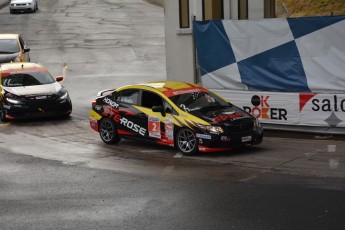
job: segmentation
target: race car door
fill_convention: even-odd
[[[173,135],[174,131],[172,112],[173,114],[173,109],[171,105],[166,101],[162,97],[155,93],[150,91],[142,90],[141,97],[141,111],[146,114],[147,133],[146,137],[148,140],[156,142],[160,144],[169,145],[173,145],[174,136]],[[154,108],[160,110],[157,112],[153,112]]]

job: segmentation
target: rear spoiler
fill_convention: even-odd
[[[108,89],[100,91],[97,93],[97,95],[98,97],[108,95],[114,91],[116,90],[114,89]]]

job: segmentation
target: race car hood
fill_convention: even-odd
[[[9,92],[18,96],[35,95],[50,95],[55,94],[60,91],[62,87],[58,82],[53,82],[55,83],[44,85],[27,86],[23,87],[4,87],[2,88],[8,92]]]
[[[15,60],[15,58],[19,56],[19,53],[7,54],[2,54],[0,51],[0,63],[7,63]]]
[[[236,123],[243,121],[254,120],[255,118],[253,117],[248,113],[242,110],[235,106],[229,106],[225,107],[212,107],[208,108],[206,107],[196,111],[190,113],[214,125],[220,125]]]

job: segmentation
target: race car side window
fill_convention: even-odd
[[[176,112],[174,111],[172,106],[165,100],[160,96],[159,95],[152,92],[146,91],[142,91],[141,101],[141,105],[142,107],[151,108],[154,106],[162,106],[164,109],[165,113],[172,114],[176,114]]]
[[[151,108],[154,106],[163,106],[163,99],[158,95],[154,93],[147,91],[142,91],[141,104],[142,107]]]
[[[124,90],[117,93],[115,97],[116,97],[115,100],[120,102],[132,104],[138,104],[139,92],[138,90],[128,89],[130,90]]]

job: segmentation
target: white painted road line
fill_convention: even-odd
[[[328,147],[327,151],[330,152],[336,152],[336,147],[338,146],[334,145],[328,145]]]
[[[175,154],[174,157],[175,158],[182,158],[184,156],[179,152]]]

